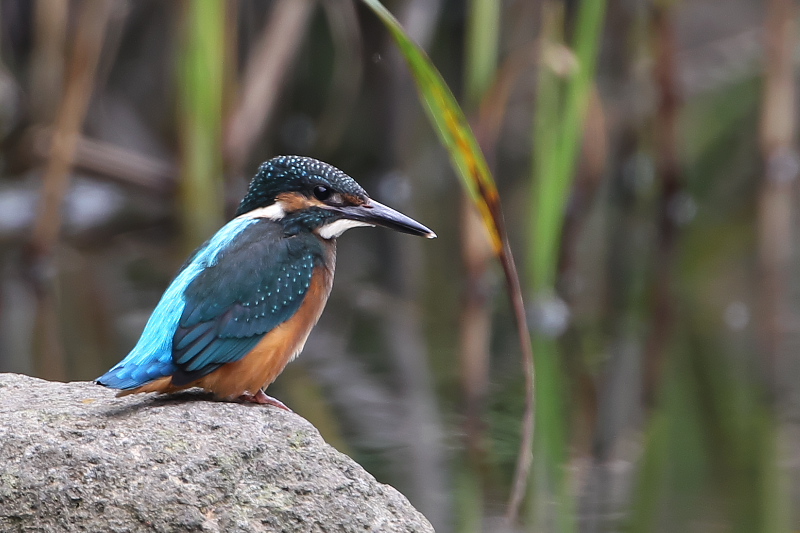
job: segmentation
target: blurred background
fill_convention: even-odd
[[[428,242],[380,229],[351,231],[340,239],[336,280],[329,305],[304,352],[269,390],[317,426],[328,441],[405,494],[441,532],[501,531],[520,441],[524,394],[521,354],[501,271],[421,104],[408,69],[384,26],[361,2],[348,0],[213,0],[169,2],[150,0],[1,0],[0,16],[0,369],[55,380],[93,380],[132,348],[165,287],[188,254],[230,217],[258,163],[280,153],[320,157],[355,177],[373,196],[434,228],[440,239]],[[470,119],[498,183],[511,245],[517,259],[536,353],[537,419],[532,472],[518,524],[520,531],[790,531],[800,529],[800,231],[795,89],[798,57],[794,0],[393,0],[385,3],[436,64]]]

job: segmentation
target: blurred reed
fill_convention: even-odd
[[[511,304],[522,354],[522,365],[526,383],[525,394],[526,399],[522,425],[522,435],[519,455],[506,517],[508,524],[516,522],[519,505],[522,499],[530,470],[534,424],[534,361],[520,284],[507,236],[498,192],[484,156],[460,107],[444,81],[423,50],[411,40],[393,16],[376,0],[364,0],[386,25],[410,67],[422,99],[425,103],[429,118],[435,127],[441,141],[448,149],[452,164],[457,171],[462,184],[480,214],[495,256],[503,267],[508,295]]]
[[[429,246],[377,232],[342,238],[334,298],[302,357],[275,387],[332,442],[401,490],[435,522],[438,531],[792,531],[800,527],[798,448],[800,272],[796,120],[796,6],[791,0],[704,2],[615,2],[540,0],[534,2],[397,0],[389,5],[403,23],[400,29],[376,0],[139,2],[11,0],[0,3],[0,155],[0,369],[62,379],[91,379],[118,360],[131,345],[184,252],[221,225],[258,161],[290,151],[325,158],[358,178],[379,199],[415,213],[442,237]],[[525,253],[523,293],[512,297],[519,318],[524,293],[537,356],[536,444],[520,439],[531,435],[531,385],[519,369],[519,338],[526,326],[507,310],[492,257],[506,252],[504,220],[513,246]],[[462,187],[450,182],[443,144],[448,147]],[[536,458],[530,484],[521,484],[529,457]],[[516,515],[518,504],[523,518],[512,529],[502,515]],[[444,79],[461,99],[475,137]],[[393,41],[369,9],[381,14]],[[418,78],[419,98],[406,67]],[[39,345],[30,361],[31,335]]]
[[[762,280],[760,310],[761,341],[765,356],[764,367],[767,381],[777,400],[782,394],[781,390],[786,386],[783,377],[787,324],[790,320],[787,300],[791,268],[798,266],[792,262],[798,236],[794,234],[793,221],[797,211],[798,177],[800,161],[796,145],[796,73],[792,59],[797,41],[796,15],[797,7],[792,1],[772,0],[768,4],[765,26],[766,44],[765,74],[760,127],[760,140],[764,169],[759,202],[759,258]]]
[[[244,166],[255,144],[270,124],[280,93],[306,31],[314,4],[311,0],[279,0],[271,9],[268,23],[255,42],[246,64],[236,105],[228,120],[225,135],[225,150],[227,165],[232,174],[238,177],[244,172]]]
[[[221,0],[201,0],[182,4],[181,35],[182,39],[179,63],[178,105],[180,141],[182,157],[180,187],[182,229],[184,233],[183,255],[188,254],[216,231],[224,221],[224,210],[222,144],[222,125],[225,79],[224,61],[228,42],[225,37],[226,21],[225,1]]]
[[[466,449],[465,465],[459,468],[456,497],[457,501],[458,531],[476,532],[484,530],[485,508],[491,490],[492,478],[489,442],[486,433],[486,403],[490,380],[489,369],[492,326],[491,310],[493,279],[491,268],[492,248],[486,230],[475,207],[465,195],[461,203],[461,252],[466,274],[462,309],[459,324],[460,331],[459,362],[464,414],[464,445]],[[493,168],[491,156],[494,152],[497,136],[492,136],[484,114],[480,114],[481,103],[488,95],[496,77],[500,43],[501,5],[493,0],[471,0],[467,12],[467,30],[465,34],[464,102],[481,149],[487,156],[487,164]]]
[[[569,441],[566,387],[567,382],[557,339],[568,327],[569,312],[556,291],[560,265],[562,232],[589,105],[601,40],[605,8],[605,1],[581,2],[576,6],[569,39],[564,38],[565,14],[562,2],[546,1],[542,5],[542,29],[532,152],[533,162],[533,178],[528,256],[529,285],[534,307],[534,349],[537,356],[538,424],[535,471],[531,493],[530,518],[537,528],[567,532],[576,530],[576,506],[565,467],[569,457]],[[555,507],[547,503],[556,500]]]
[[[87,0],[81,4],[74,37],[71,44],[63,96],[56,112],[47,166],[44,171],[36,221],[30,243],[30,276],[37,303],[33,343],[34,368],[37,374],[48,379],[66,380],[67,372],[57,308],[56,271],[53,267],[53,256],[62,226],[62,209],[80,133],[85,119],[93,89],[97,67],[103,47],[110,6],[106,0]],[[54,38],[54,44],[43,44],[39,47],[42,62],[52,62],[52,50],[62,43],[59,30],[52,36],[47,34],[51,25],[42,14],[39,37],[42,44]]]

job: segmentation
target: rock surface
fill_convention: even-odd
[[[208,395],[190,392],[166,397],[143,395],[115,398],[114,392],[90,383],[53,383],[15,374],[0,374],[0,531],[77,531],[130,532],[134,531],[307,532],[432,532],[432,527],[397,490],[381,484],[350,459],[326,444],[313,426],[300,417],[273,407],[208,401]]]

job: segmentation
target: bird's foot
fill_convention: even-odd
[[[265,394],[260,388],[256,394],[242,394],[238,399],[243,402],[250,403],[254,403],[262,405],[271,405],[285,410],[289,412],[294,412],[280,401],[275,398]]]

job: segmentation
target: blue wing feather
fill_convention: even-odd
[[[97,380],[99,384],[118,389],[133,389],[158,378],[171,375],[179,369],[172,360],[173,344],[173,337],[185,307],[184,292],[191,282],[202,272],[217,261],[218,256],[238,235],[257,222],[257,219],[236,218],[219,230],[211,239],[198,249],[182,267],[163,295],[147,323],[138,343],[125,358]]]
[[[161,377],[171,376],[175,385],[186,384],[246,355],[268,331],[290,318],[298,309],[309,287],[314,268],[323,261],[322,246],[312,234],[285,237],[279,224],[264,220],[238,218],[231,221],[195,253],[184,266],[165,292],[149,320],[139,341],[126,358],[97,380],[100,384],[119,389],[132,389]]]
[[[184,293],[185,305],[174,338],[173,361],[179,370],[173,374],[173,383],[181,386],[211,372],[223,364],[239,360],[252,350],[265,334],[287,320],[297,312],[310,285],[314,269],[323,259],[322,247],[316,237],[310,234],[286,237],[279,225],[265,221],[245,231],[219,255],[216,262],[191,281]]]

